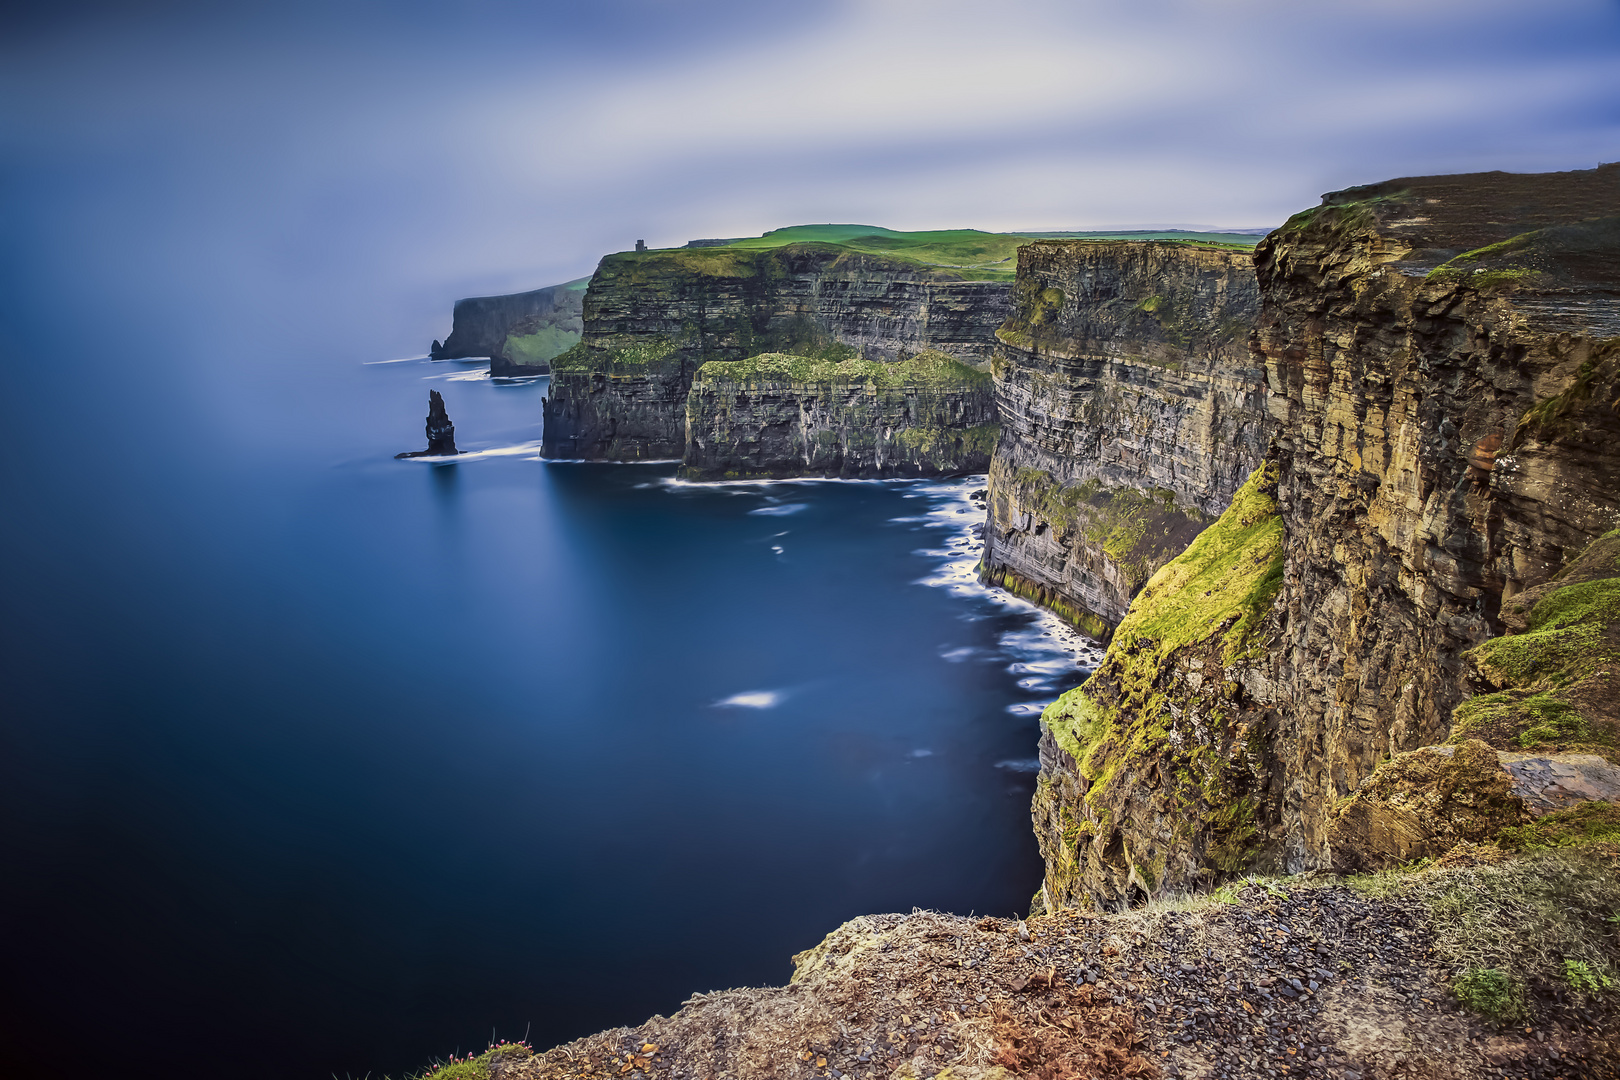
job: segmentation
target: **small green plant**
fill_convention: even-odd
[[[1594,995],[1614,988],[1615,980],[1606,973],[1595,968],[1589,962],[1565,959],[1565,980],[1573,990],[1590,995]]]
[[[1524,1015],[1523,990],[1508,973],[1494,968],[1470,968],[1457,977],[1453,986],[1454,992],[1461,1003],[1488,1019],[1503,1022],[1519,1018]]]
[[[1266,879],[1251,875],[1244,879],[1245,884],[1261,888],[1273,899],[1288,900],[1290,895],[1276,883]]]
[[[410,1080],[489,1080],[492,1065],[501,1061],[521,1061],[533,1056],[532,1047],[524,1040],[512,1041],[502,1040],[492,1041],[486,1051],[476,1054],[470,1051],[465,1055],[452,1054],[447,1061],[438,1061],[410,1077]]]
[[[1213,891],[1212,898],[1219,902],[1231,904],[1241,904],[1241,892],[1244,888],[1253,887],[1262,889],[1272,899],[1289,900],[1289,894],[1277,882],[1252,874],[1222,886]]]

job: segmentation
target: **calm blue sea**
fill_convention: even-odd
[[[3,302],[11,447],[4,463],[0,886],[1,1027],[7,1075],[320,1077],[403,1072],[497,1036],[547,1044],[674,1010],[693,991],[784,982],[792,956],[853,915],[923,907],[1004,914],[1025,910],[1041,873],[1028,813],[1040,705],[1077,681],[1089,647],[1028,607],[974,584],[977,478],[952,482],[677,484],[673,466],[548,463],[536,458],[544,383],[492,383],[476,364],[400,361],[309,339],[309,327],[272,302],[240,324],[159,287],[88,285],[125,305],[99,308],[68,292],[58,264],[33,277],[14,268]],[[429,388],[443,392],[465,456],[452,464],[392,459],[421,445]],[[198,331],[143,335],[146,324]]]

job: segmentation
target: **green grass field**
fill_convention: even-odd
[[[1155,232],[1140,231],[1048,232],[1015,234],[963,229],[905,232],[861,224],[798,225],[774,230],[759,237],[739,240],[723,247],[699,250],[763,250],[799,243],[827,243],[870,254],[894,257],[924,265],[962,271],[965,278],[1012,278],[1015,269],[1017,248],[1036,239],[1166,240],[1242,249],[1252,248],[1261,237],[1242,233],[1203,233],[1175,230]]]

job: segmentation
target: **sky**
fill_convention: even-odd
[[[411,353],[443,333],[455,297],[531,288],[585,275],[608,252],[815,222],[861,222],[901,229],[972,227],[1001,231],[1142,225],[1273,226],[1336,188],[1399,176],[1497,169],[1532,171],[1584,168],[1620,157],[1620,3],[1615,0],[1195,0],[793,3],[614,1],[567,5],[511,2],[212,3],[142,0],[6,6],[0,14],[0,230],[60,233],[106,271],[152,260],[159,273],[185,265],[224,300],[266,295],[293,310],[321,307],[321,323],[352,309],[382,352]],[[42,190],[55,210],[33,211]]]

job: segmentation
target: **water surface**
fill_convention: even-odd
[[[5,1001],[9,1057],[36,1068],[46,1047],[75,1047],[68,1074],[173,1075],[174,1060],[230,1055],[233,1075],[295,1078],[402,1071],[496,1035],[547,1044],[674,1009],[692,991],[785,981],[792,956],[852,915],[923,907],[1004,914],[1025,909],[1041,872],[1028,818],[1039,706],[1076,681],[1084,644],[1026,605],[976,585],[979,478],[945,482],[679,484],[672,466],[541,462],[536,455],[543,382],[491,382],[474,364],[349,361],[322,366],[208,368],[171,409],[129,369],[77,381],[47,412],[59,427],[38,471],[14,470],[6,555],[15,575],[7,637],[4,789],[6,968],[30,974]],[[465,456],[453,464],[391,458],[420,445],[428,388],[444,392]],[[109,445],[140,430],[153,431],[148,446]]]

